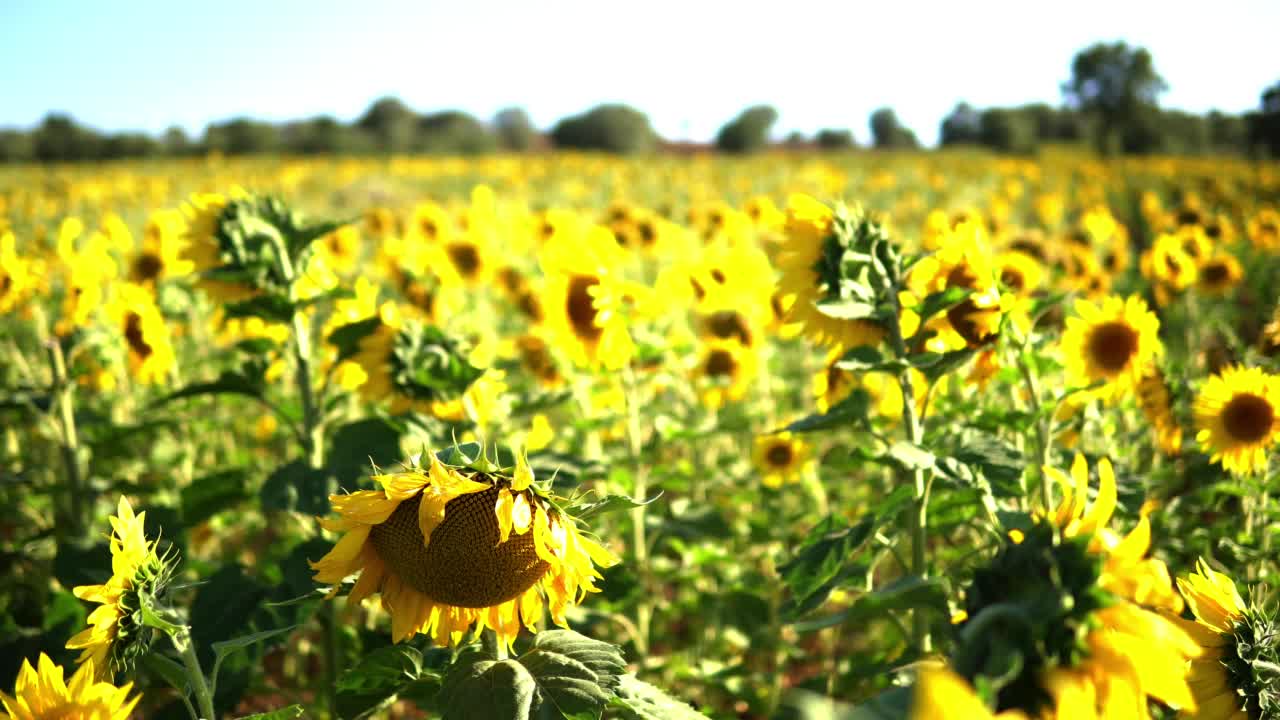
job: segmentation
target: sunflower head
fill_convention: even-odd
[[[1209,378],[1201,389],[1194,403],[1194,411],[1198,442],[1203,450],[1211,455],[1211,462],[1220,462],[1228,472],[1241,475],[1266,471],[1269,461],[1269,451],[1280,438],[1280,376],[1273,375],[1260,368],[1247,368],[1235,366]]]
[[[1076,302],[1077,317],[1068,318],[1061,342],[1061,349],[1069,378],[1077,387],[1100,383],[1094,394],[1104,399],[1116,399],[1135,385],[1147,371],[1152,361],[1163,352],[1163,347],[1158,337],[1159,320],[1142,299],[1134,296],[1127,298],[1109,296],[1100,305],[1081,299]]]
[[[74,587],[73,591],[77,598],[100,604],[88,617],[89,627],[70,639],[65,647],[81,650],[80,662],[93,664],[100,679],[108,679],[116,673],[129,671],[150,646],[154,632],[142,619],[142,595],[162,600],[175,568],[174,556],[157,553],[156,542],[147,540],[144,532],[145,512],[135,515],[127,499],[121,496],[116,516],[109,518],[113,529],[110,541],[113,574],[104,584]]]
[[[16,680],[13,696],[0,691],[0,704],[12,720],[41,720],[52,718],[107,720],[127,720],[140,699],[140,695],[129,696],[132,689],[132,683],[117,687],[109,681],[100,680],[100,674],[92,661],[84,662],[67,681],[63,666],[56,665],[42,652],[35,667],[25,659]]]
[[[439,644],[458,643],[468,630],[490,628],[509,646],[523,626],[535,632],[544,605],[557,625],[566,626],[565,612],[597,588],[593,581],[601,576],[596,568],[616,564],[617,557],[584,534],[566,508],[567,502],[551,494],[547,483],[538,483],[522,453],[512,467],[501,468],[478,452],[473,459],[459,449],[431,456],[425,468],[416,458],[399,472],[373,475],[379,489],[329,497],[336,516],[322,521],[324,528],[344,534],[332,551],[312,565],[316,581],[333,584],[335,593],[344,578],[358,572],[360,576],[351,591],[348,603],[358,603],[375,592],[391,616],[393,640],[402,641],[419,632],[431,635]]]
[[[808,470],[814,465],[809,444],[787,431],[756,437],[753,443],[752,461],[757,471],[761,473],[761,481],[766,487],[777,488],[784,484],[798,482]]]
[[[1280,716],[1280,645],[1280,618],[1257,602],[1245,603],[1231,578],[1213,570],[1201,559],[1194,573],[1176,582],[1194,616],[1194,621],[1181,620],[1182,625],[1204,649],[1204,654],[1191,663],[1192,690],[1200,707],[1221,709],[1221,717],[1270,718]]]

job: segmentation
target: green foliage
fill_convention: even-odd
[[[814,142],[821,150],[835,151],[852,149],[857,147],[852,131],[847,129],[822,129],[816,134]]]
[[[718,132],[715,139],[715,145],[720,151],[730,153],[748,153],[762,150],[768,145],[770,129],[777,120],[778,113],[772,106],[759,105],[745,109],[735,118],[724,125]]]
[[[599,151],[622,154],[645,152],[653,148],[658,138],[646,114],[630,106],[618,104],[606,104],[597,106],[582,114],[563,119],[555,125],[550,134],[552,140],[557,148]]]
[[[1078,52],[1072,62],[1071,77],[1062,87],[1066,103],[1097,119],[1095,145],[1102,153],[1122,149],[1129,151],[1142,151],[1149,147],[1147,117],[1157,107],[1158,95],[1168,87],[1163,78],[1157,73],[1150,53],[1144,48],[1133,48],[1121,41],[1113,43],[1097,43]]]
[[[919,143],[913,131],[901,125],[894,111],[889,108],[880,108],[872,113],[869,121],[874,147],[878,149],[913,149],[918,147]]]

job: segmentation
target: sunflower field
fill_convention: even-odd
[[[972,151],[621,157],[547,153],[476,158],[182,159],[90,165],[0,167],[0,699],[10,718],[225,718],[672,719],[1280,718],[1280,462],[1280,165],[1227,159],[1108,159],[1052,148],[1033,158],[1002,158]]]

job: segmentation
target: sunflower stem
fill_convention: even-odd
[[[631,510],[633,526],[632,550],[636,569],[640,576],[643,588],[650,584],[647,566],[646,512],[648,504],[643,502],[647,495],[647,468],[642,459],[643,441],[637,385],[633,369],[628,364],[624,369],[624,378],[628,418],[627,427],[627,439],[634,472],[632,493],[636,500],[643,503]],[[645,591],[638,603],[636,613],[637,641],[637,652],[642,656],[648,653],[652,608],[647,599],[651,594]]]
[[[212,720],[217,717],[214,711],[213,698],[210,688],[202,669],[193,643],[191,639],[189,629],[183,626],[180,631],[168,634],[172,642],[181,655],[184,663],[188,680],[195,698],[201,720]]]
[[[1051,444],[1050,431],[1052,416],[1041,418],[1042,407],[1037,379],[1020,351],[1017,358],[1017,365],[1021,375],[1025,389],[1029,397],[1030,408],[1034,417],[1034,424],[1038,462],[1034,469],[1039,479],[1043,507],[1046,513],[1052,508],[1052,489],[1050,479],[1044,468],[1049,464]]]
[[[53,391],[57,398],[61,436],[61,449],[67,474],[68,510],[70,517],[70,533],[72,537],[79,537],[84,526],[86,493],[82,489],[82,475],[80,466],[78,434],[74,416],[73,385],[68,378],[65,358],[60,340],[54,336],[46,342],[52,373]]]
[[[909,511],[909,528],[912,539],[912,548],[910,572],[921,579],[928,578],[927,544],[928,540],[928,505],[933,476],[917,465],[909,471],[914,492],[914,505]],[[898,373],[897,378],[903,398],[902,422],[910,443],[914,447],[921,447],[923,442],[923,419],[916,413],[914,389],[910,366]],[[906,358],[908,353],[899,318],[902,310],[895,285],[889,293],[891,316],[887,323],[891,344],[898,358]],[[912,641],[915,648],[923,655],[932,651],[932,644],[927,616],[922,608],[912,611]]]

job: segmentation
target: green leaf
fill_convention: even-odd
[[[211,646],[216,658],[220,659],[231,653],[245,648],[273,637],[291,632],[299,626],[291,626],[280,628],[253,633],[214,643]]]
[[[619,683],[615,697],[610,704],[610,709],[626,720],[703,720],[706,716],[696,711],[687,704],[671,696],[658,687],[640,680],[632,674],[626,674],[619,677]]]
[[[931,608],[941,613],[946,611],[947,584],[940,578],[924,578],[917,576],[908,576],[898,579],[886,586],[860,597],[848,608],[838,613],[810,621],[796,623],[795,627],[798,632],[810,632],[841,624],[866,620],[888,614],[892,611],[922,608]]]
[[[188,680],[185,669],[181,664],[160,653],[154,651],[143,654],[141,661],[142,665],[153,672],[175,689],[184,694],[188,693]]]
[[[785,430],[801,433],[840,427],[851,427],[863,425],[867,422],[868,413],[870,406],[870,395],[865,389],[857,388],[835,405],[829,408],[825,414],[814,414],[796,421],[787,426]]]
[[[639,501],[625,495],[608,495],[596,501],[573,505],[573,517],[580,519],[584,519],[593,515],[622,511],[644,506],[652,503],[662,496],[661,492],[646,501]]]
[[[969,297],[973,292],[971,288],[951,287],[928,295],[914,311],[919,315],[922,326],[930,318],[959,304]]]
[[[281,347],[274,339],[263,337],[251,338],[238,341],[233,347],[238,351],[253,355],[265,355],[279,350]]]
[[[369,653],[362,658],[357,665],[346,670],[337,681],[337,688],[341,691],[359,693],[366,693],[389,690],[393,692],[407,682],[417,679],[422,674],[423,660],[422,653],[412,646],[402,644],[384,646]]]
[[[362,340],[377,330],[381,324],[381,319],[374,317],[352,323],[342,325],[329,334],[327,341],[338,349],[339,353],[337,361],[340,362],[356,355],[359,351],[359,345]]]
[[[932,453],[905,440],[896,442],[888,449],[888,456],[907,471],[933,469],[936,458]]]
[[[834,364],[837,368],[851,372],[862,373],[881,371],[886,372],[897,373],[908,366],[903,360],[886,358],[876,346],[859,346],[849,350]]]
[[[835,516],[829,516],[811,531],[794,558],[779,567],[779,571],[792,593],[795,606],[804,606],[813,594],[830,591],[830,584],[847,564],[853,561],[877,529],[887,522],[891,522],[912,497],[912,490],[906,486],[900,486],[878,504],[877,510],[865,515],[852,525]]]
[[[299,308],[285,296],[272,293],[265,293],[242,301],[226,304],[225,309],[225,318],[259,317],[265,320],[284,324],[290,323]]]
[[[328,451],[327,468],[340,487],[352,487],[371,472],[371,463],[380,466],[392,466],[402,460],[398,429],[385,419],[375,417],[357,421],[340,427],[335,431]]]
[[[819,313],[832,318],[844,320],[866,319],[876,317],[877,309],[876,304],[850,299],[838,299],[817,303],[815,306]]]
[[[906,358],[907,362],[918,369],[930,382],[934,382],[946,374],[958,369],[966,363],[978,352],[974,349],[966,348],[964,349],[939,353],[927,352],[910,355]]]
[[[1022,454],[1014,447],[996,438],[986,436],[966,441],[964,446],[953,452],[953,458],[979,472],[990,483],[992,494],[1002,498],[1009,498],[1021,495],[1021,478],[1027,463]]]
[[[337,485],[326,471],[310,467],[305,461],[297,459],[279,467],[267,478],[260,490],[259,497],[263,509],[270,511],[294,511],[312,515],[323,515],[329,511],[328,496],[336,491]]]
[[[909,716],[914,687],[896,687],[885,691],[856,706],[849,715],[842,717],[841,720],[901,720]]]
[[[486,659],[483,653],[472,651],[462,655],[445,678],[438,700],[441,707],[444,720],[530,720],[534,705],[537,685],[532,675],[522,664],[514,660],[497,661]]]
[[[257,713],[246,716],[242,716],[236,720],[291,720],[295,718],[299,718],[305,716],[305,709],[302,705],[294,704],[287,707],[264,713]]]
[[[263,398],[263,388],[261,384],[241,373],[229,371],[224,371],[217,380],[212,382],[192,384],[152,402],[150,407],[154,408],[176,400],[205,395],[229,394],[246,396],[258,399]]]
[[[183,523],[188,527],[192,527],[219,513],[234,507],[249,498],[249,492],[247,488],[247,476],[244,470],[239,468],[220,471],[196,479],[181,491],[181,506]]]

